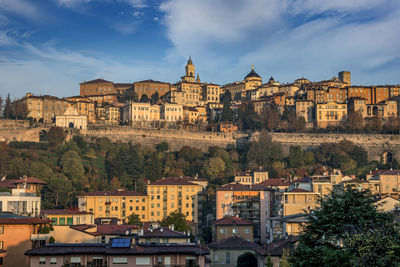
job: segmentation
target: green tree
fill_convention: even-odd
[[[288,158],[288,163],[290,168],[296,168],[301,166],[304,164],[303,159],[303,152],[300,146],[292,146],[291,144],[289,154],[287,160]]]
[[[164,141],[165,142],[162,142],[156,145],[156,148],[158,152],[163,152],[168,151],[169,147],[168,143]]]
[[[371,240],[368,234],[383,229],[391,229],[391,234],[398,233],[393,227],[393,218],[390,214],[381,212],[376,207],[372,196],[369,191],[359,191],[349,186],[343,191],[335,190],[329,195],[320,200],[320,206],[313,211],[306,213],[308,222],[304,227],[299,239],[299,244],[292,253],[290,260],[293,266],[393,266],[391,265],[362,265],[361,252],[373,253],[377,258],[377,262],[390,255],[396,255],[396,257],[392,257],[393,263],[400,263],[400,255],[397,251],[399,247],[400,243],[397,243],[397,247],[391,247],[392,243],[387,244],[386,251],[381,254],[381,248],[371,246]]]
[[[140,102],[150,102],[150,99],[149,99],[147,94],[143,94],[141,97]]]
[[[189,228],[188,224],[186,220],[186,216],[181,212],[177,211],[173,212],[172,212],[160,222],[160,225],[164,227],[169,227],[170,225],[174,225],[174,229],[177,231],[183,232],[184,231],[189,230]]]
[[[35,161],[36,162],[31,162],[27,170],[27,174],[32,177],[34,177],[48,181],[53,174],[53,170],[50,168],[44,163]]]
[[[257,260],[253,253],[249,252],[246,252],[244,253],[238,257],[237,262],[237,267],[253,267],[258,265]]]
[[[127,217],[127,224],[139,226],[142,226],[143,225],[141,221],[140,216],[134,213],[133,213]]]
[[[213,179],[217,178],[225,169],[226,168],[225,163],[220,157],[212,157],[214,158],[209,158],[204,162],[204,166],[205,174],[209,177]]]
[[[251,142],[247,154],[247,158],[248,162],[255,161],[259,167],[260,166],[265,169],[272,169],[272,163],[276,160],[280,160],[282,157],[282,152],[281,147],[278,143],[274,143],[271,136],[267,132],[263,130],[259,136],[259,140],[255,142]]]
[[[87,179],[84,179],[85,175],[85,171],[81,161],[81,159],[78,153],[74,151],[68,151],[62,156],[60,164],[61,164],[62,169],[62,173],[68,177],[72,182],[75,188],[79,191],[83,189],[84,187],[88,186],[88,182]]]
[[[157,102],[159,99],[159,93],[156,91],[155,93],[151,95],[152,104],[153,103],[157,103]]]
[[[47,135],[47,137],[51,145],[59,145],[63,143],[65,139],[66,135],[63,129],[59,127],[51,127],[48,132]]]
[[[229,90],[228,90],[222,95],[221,99],[223,104],[222,117],[222,121],[233,121],[233,115],[231,107],[231,103],[232,99],[231,94]]]
[[[63,208],[67,207],[71,200],[71,197],[74,190],[72,186],[71,181],[65,176],[61,174],[55,173],[47,182],[47,186],[43,190],[42,194],[44,202],[44,207],[49,208]]]
[[[5,102],[3,112],[3,116],[6,120],[7,119],[11,118],[13,112],[12,109],[12,102],[10,96],[10,94],[8,94],[6,99]]]
[[[7,177],[10,178],[18,178],[24,176],[22,175],[26,175],[27,170],[26,165],[23,159],[18,157],[11,159],[9,163],[8,172],[9,172]]]

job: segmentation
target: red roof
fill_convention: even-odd
[[[256,191],[269,190],[273,191],[274,190],[270,188],[260,183],[261,184],[249,185],[245,185],[238,182],[234,183],[232,183],[224,185],[216,189],[216,191]]]
[[[48,219],[42,219],[37,217],[33,217],[31,218],[0,218],[0,225],[5,224],[43,224],[50,223],[53,221]]]
[[[312,192],[307,190],[306,190],[298,188],[299,189],[294,189],[288,192],[294,192],[295,193],[300,192],[298,193],[303,192]]]
[[[283,179],[268,179],[260,183],[259,184],[267,186],[290,186],[290,183],[287,181]]]
[[[212,223],[215,225],[252,225],[252,222],[249,221],[239,217],[230,216],[226,216],[226,217],[216,220]]]
[[[79,195],[80,196],[146,196],[146,194],[134,191],[126,190],[113,190],[111,191],[102,191],[90,192]]]
[[[43,185],[47,184],[47,183],[37,178],[33,177],[22,177],[18,179],[7,179],[0,181],[0,188],[16,188],[17,184],[25,184],[23,183],[32,184],[38,184]]]
[[[189,179],[188,178],[188,177],[183,178],[179,177],[171,177],[167,178],[163,178],[149,184],[152,185],[198,185],[189,181],[194,181],[194,177],[193,180]]]

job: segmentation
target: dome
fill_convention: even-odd
[[[189,59],[187,63],[188,65],[192,65],[193,64],[192,61],[191,57],[189,55]]]
[[[252,65],[252,69],[245,77],[245,79],[252,78],[257,78],[261,79],[261,77],[254,71],[254,67]]]

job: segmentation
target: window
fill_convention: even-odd
[[[118,206],[115,206],[115,211],[118,211]]]
[[[230,264],[231,263],[230,252],[226,252],[226,264]]]
[[[59,218],[59,224],[61,225],[65,225],[65,218]]]
[[[57,258],[53,257],[51,258],[50,259],[50,264],[57,264]]]
[[[233,234],[236,234],[237,233],[237,229],[235,228],[233,228],[232,231]]]
[[[113,257],[113,264],[127,264],[128,262],[127,257]]]
[[[248,228],[245,229],[245,234],[249,234],[250,233],[250,229]]]
[[[42,265],[46,264],[46,259],[44,257],[40,257],[39,260],[39,264]]]
[[[136,265],[148,265],[152,264],[150,262],[150,257],[136,257]]]
[[[99,211],[102,211],[102,206],[99,206]]]
[[[4,226],[0,226],[0,234],[4,234]]]
[[[221,228],[220,231],[221,234],[225,234],[225,228]]]

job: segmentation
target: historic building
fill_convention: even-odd
[[[116,94],[117,92],[115,85],[113,82],[102,79],[97,79],[89,81],[81,83],[80,84],[80,95],[82,96],[99,95]]]
[[[65,99],[61,99],[56,97],[47,95],[43,96],[36,96],[31,93],[27,93],[25,97],[19,100],[26,105],[27,109],[27,118],[31,118],[35,121],[39,121],[47,123],[51,123],[54,122],[56,115],[61,115],[66,111],[67,107],[71,105],[69,101]]]
[[[243,81],[240,81],[227,84],[222,87],[223,91],[230,91],[231,95],[232,95],[232,99],[238,99],[245,98],[247,91],[258,88],[262,83],[262,78],[254,71],[254,67],[252,65],[252,68],[250,72],[245,76]]]
[[[315,112],[316,122],[316,126],[320,128],[324,128],[328,126],[337,126],[345,121],[347,117],[347,104],[341,104],[333,102],[327,102],[329,103],[321,104],[317,104],[316,107]]]
[[[87,97],[78,96],[74,96],[72,97],[67,97],[66,99],[71,102],[70,106],[74,107],[78,112],[79,115],[83,115],[87,116],[87,119],[88,123],[96,123],[97,121],[95,105],[95,102],[91,100]]]
[[[87,116],[85,115],[79,115],[78,111],[74,108],[72,107],[68,107],[70,108],[67,108],[63,115],[57,115],[56,118],[56,125],[57,127],[70,128],[83,129],[87,129]]]
[[[159,98],[164,96],[166,94],[171,91],[171,84],[169,83],[164,82],[156,81],[149,79],[150,80],[145,80],[133,83],[133,88],[129,90],[133,89],[139,100],[141,99],[143,95],[146,95],[149,99],[156,93],[158,94]]]
[[[310,100],[299,100],[295,102],[295,106],[296,116],[298,117],[302,117],[304,118],[306,123],[311,123],[313,122],[314,114],[314,102]]]

